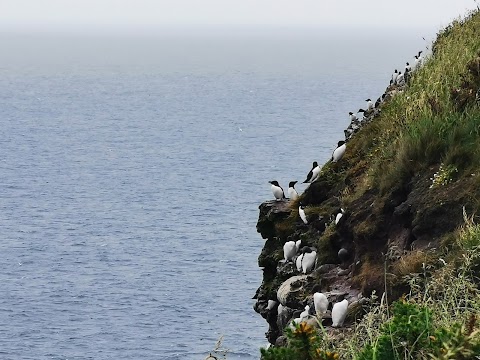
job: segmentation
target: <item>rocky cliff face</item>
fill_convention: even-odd
[[[409,84],[389,85],[379,104],[373,111],[367,112],[362,120],[354,120],[346,130],[347,153],[339,162],[325,164],[319,177],[297,200],[268,201],[261,203],[257,229],[266,243],[257,261],[263,270],[263,281],[254,296],[257,300],[254,309],[270,324],[266,339],[273,344],[282,345],[285,339],[283,335],[285,326],[309,305],[314,315],[313,293],[322,292],[329,298],[329,311],[333,303],[346,299],[349,303],[346,327],[363,314],[362,306],[373,292],[381,296],[386,290],[389,300],[395,300],[409,289],[403,276],[420,271],[426,262],[435,261],[439,253],[448,251],[449,236],[462,223],[464,211],[471,213],[479,208],[479,178],[475,173],[458,175],[457,167],[449,167],[447,181],[440,183],[437,178],[445,174],[444,159],[432,157],[429,161],[416,160],[411,154],[411,163],[399,164],[398,172],[393,166],[382,174],[382,168],[372,168],[371,160],[386,142],[385,131],[399,136],[402,121],[391,124],[397,96],[405,97],[409,90]],[[470,98],[461,100],[461,108],[457,108],[458,96],[464,90],[451,91],[451,101],[458,112],[475,104],[475,94],[480,85],[480,58],[472,59],[469,87],[473,89]],[[297,259],[312,250],[317,253],[316,262],[312,271],[305,273],[297,268]],[[292,261],[284,261],[283,247],[286,242],[302,240]],[[304,224],[297,213],[300,202],[304,205],[309,224]],[[331,328],[331,312],[327,311],[322,321],[328,332]],[[426,103],[434,115],[438,103],[432,100]],[[344,212],[341,220],[335,223],[341,208]]]

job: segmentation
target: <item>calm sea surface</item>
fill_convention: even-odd
[[[341,34],[333,38],[313,30],[309,32],[269,32],[260,36],[236,34],[185,35],[141,38],[47,37],[2,35],[0,67],[0,284],[0,359],[204,359],[221,335],[230,359],[259,359],[259,347],[265,345],[266,323],[252,310],[254,290],[260,285],[262,273],[256,262],[264,242],[255,230],[259,203],[272,197],[268,181],[276,179],[286,188],[289,180],[303,181],[313,161],[326,162],[348,123],[348,113],[362,107],[367,96],[376,99],[386,87],[392,70],[403,66],[425,43],[419,34]]]

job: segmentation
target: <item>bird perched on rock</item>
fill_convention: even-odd
[[[303,253],[301,254],[297,257],[295,262],[296,264],[297,271],[301,272],[302,270],[302,262],[304,254]]]
[[[296,254],[297,251],[296,244],[294,241],[289,241],[284,244],[283,249],[285,262],[289,262],[288,261],[293,259],[293,258]]]
[[[298,194],[295,188],[294,187],[297,182],[298,181],[292,181],[289,183],[288,194],[289,198],[292,200],[294,200],[298,198]]]
[[[302,183],[311,183],[315,181],[318,177],[319,175],[321,170],[316,161],[314,161],[312,167],[312,168],[308,174],[306,180]]]
[[[303,205],[301,203],[298,210],[299,214],[299,215],[301,219],[304,223],[304,224],[308,224],[307,218],[304,210],[305,209]]]
[[[274,180],[275,181],[269,181],[269,182],[271,185],[272,192],[276,200],[281,200],[285,197],[283,189],[279,184],[278,182]]]
[[[337,147],[334,151],[332,155],[332,161],[335,162],[339,161],[344,155],[346,150],[346,145],[345,141],[339,141],[337,145]]]
[[[318,317],[322,317],[323,315],[327,310],[329,301],[325,294],[317,292],[313,294],[314,304],[314,305],[317,316]]]
[[[301,243],[301,239],[300,239],[295,242],[296,252],[298,252],[300,248]]]
[[[333,305],[332,312],[332,322],[333,322],[332,326],[335,327],[342,327],[347,314],[348,305],[348,301],[345,299],[340,302],[338,302]]]
[[[316,251],[313,251],[309,252],[305,252],[301,261],[302,271],[305,274],[313,270],[313,269],[315,265],[316,257]]]

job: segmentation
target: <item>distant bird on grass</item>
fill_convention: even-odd
[[[340,210],[337,214],[335,220],[335,225],[339,225],[338,224],[343,216],[345,212],[343,208],[340,208]]]
[[[369,98],[364,101],[367,101],[367,110],[369,111],[373,110],[374,105],[371,99]]]
[[[375,108],[377,108],[384,100],[386,96],[385,92],[384,94],[383,94],[376,100],[375,104]]]
[[[418,55],[413,56],[415,57],[415,61],[414,68],[416,69],[420,67],[422,63],[423,59],[421,56],[422,51],[420,51],[419,50]]]
[[[303,205],[301,203],[298,210],[299,211],[299,215],[302,220],[305,223],[303,224],[308,224],[308,223],[304,209],[305,209]]]
[[[316,161],[314,161],[312,167],[312,168],[308,174],[306,180],[302,183],[311,183],[315,181],[318,177],[319,175],[321,170]]]
[[[337,145],[337,147],[334,151],[332,155],[332,161],[335,162],[339,161],[344,155],[346,150],[346,145],[345,141],[339,141]]]
[[[405,85],[405,79],[404,74],[403,74],[400,72],[397,78],[396,84],[401,86]]]
[[[410,72],[412,69],[411,64],[410,66],[409,62],[406,62],[405,71],[405,73]]]
[[[391,82],[389,83],[394,84],[395,84],[398,76],[398,72],[396,68],[393,74],[392,73]]]

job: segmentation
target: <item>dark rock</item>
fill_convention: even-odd
[[[341,262],[343,263],[348,261],[350,256],[348,255],[350,255],[347,249],[343,248],[341,248],[338,252],[338,256]]]
[[[276,340],[275,343],[274,343],[276,347],[283,347],[287,346],[287,337],[285,335],[281,335],[283,336],[279,336]]]
[[[314,271],[315,275],[325,274],[326,273],[330,271],[335,268],[336,268],[336,265],[334,264],[324,264],[322,265],[321,265]]]
[[[288,207],[289,201],[286,200],[278,201],[273,200],[262,203],[259,207],[260,211],[259,219],[257,223],[257,232],[259,232],[264,239],[269,239],[273,238],[277,236],[275,226],[276,223],[281,221],[287,218],[290,214],[292,210]]]
[[[283,306],[287,306],[293,308],[300,308],[305,294],[305,288],[310,280],[309,276],[305,275],[296,275],[298,276],[293,276],[285,281],[281,284],[277,291],[277,299]]]

